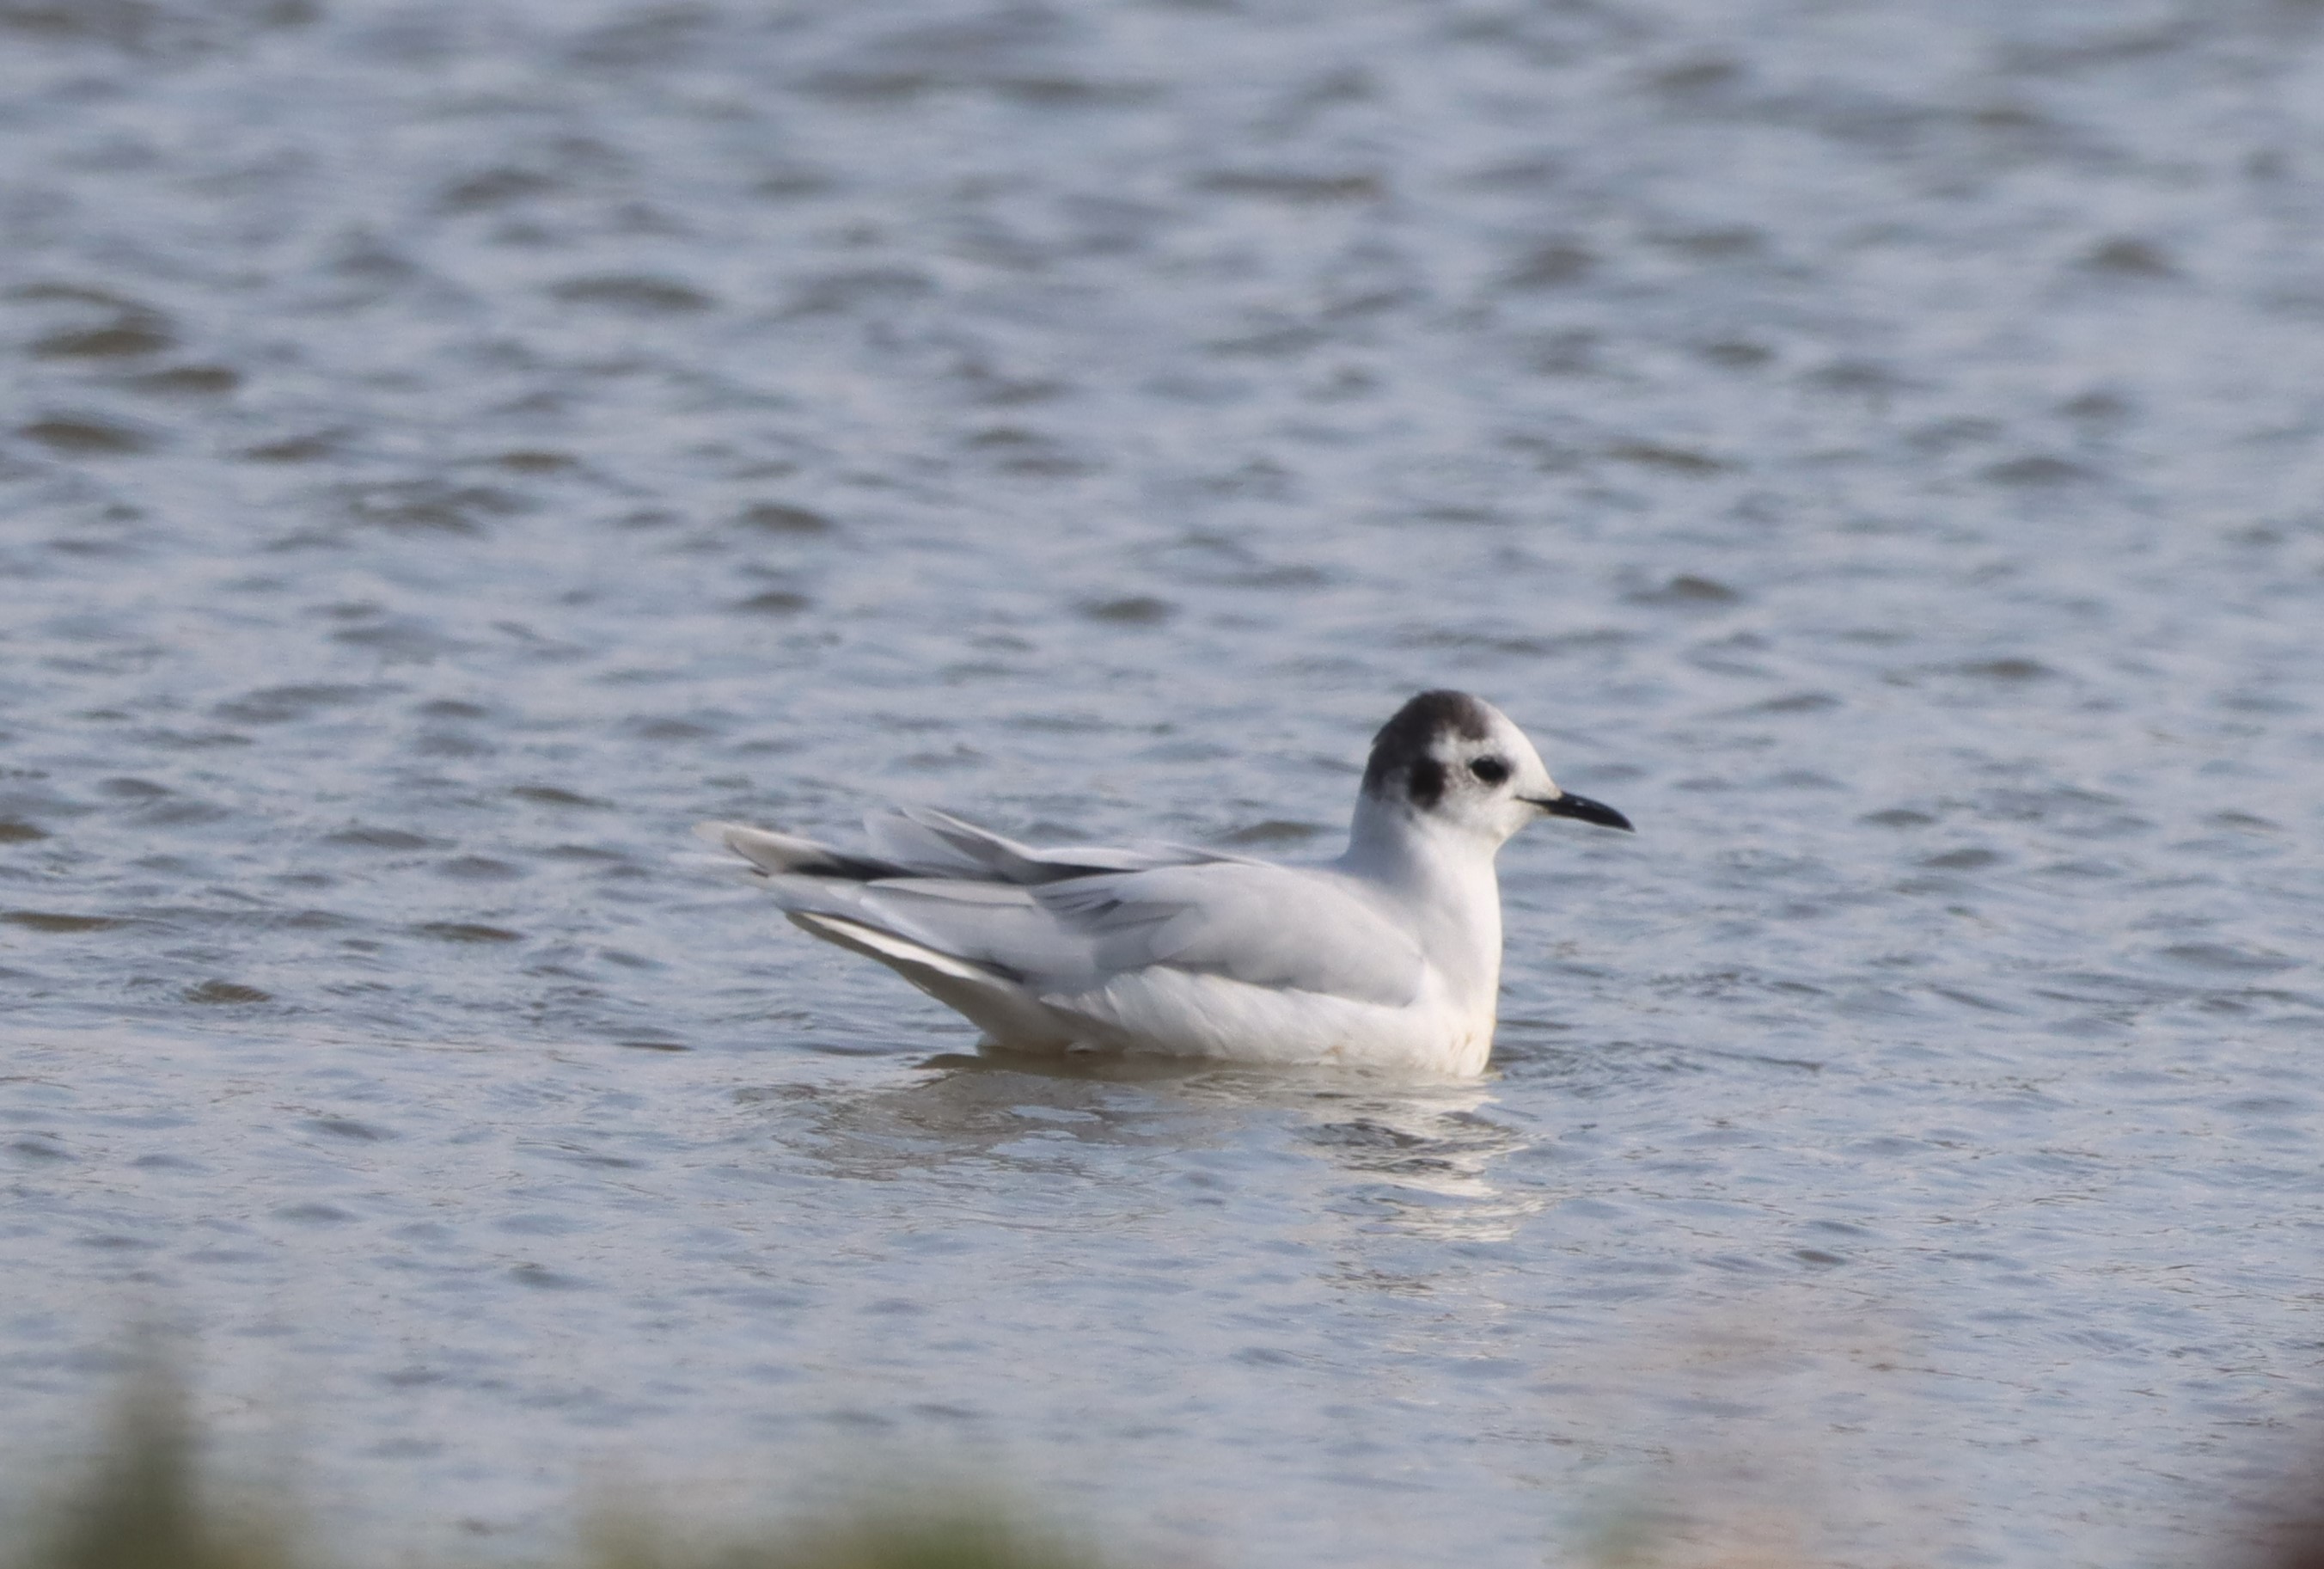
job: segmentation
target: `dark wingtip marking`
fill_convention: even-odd
[[[1368,794],[1385,798],[1390,780],[1407,774],[1409,797],[1425,809],[1441,798],[1446,782],[1443,768],[1429,756],[1433,742],[1448,732],[1471,741],[1484,740],[1492,734],[1491,715],[1482,703],[1466,693],[1437,688],[1414,696],[1376,734],[1360,788]]]
[[[835,853],[829,853],[816,862],[798,863],[787,870],[792,874],[862,881],[910,876],[907,869],[892,863]]]

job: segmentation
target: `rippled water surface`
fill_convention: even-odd
[[[2324,11],[2301,0],[2098,4],[1266,0],[1091,5],[0,0],[0,1398],[16,1459],[80,1441],[126,1321],[155,1312],[193,1332],[201,1409],[226,1436],[294,1446],[317,1506],[376,1546],[547,1551],[589,1476],[656,1477],[704,1506],[816,1498],[844,1474],[990,1473],[1159,1559],[1233,1565],[1525,1564],[1562,1558],[1639,1499],[1796,1515],[1813,1551],[1850,1564],[2189,1563],[2318,1435],[2324,810]],[[1563,781],[1631,814],[1637,838],[1547,824],[1503,855],[1510,937],[1497,1076],[1467,1090],[1231,1075],[1066,1078],[975,1064],[952,1015],[671,858],[696,817],[733,816],[840,837],[876,801],[938,803],[1027,837],[1173,837],[1292,856],[1334,853],[1370,730],[1425,685],[1477,689],[1532,730]]]

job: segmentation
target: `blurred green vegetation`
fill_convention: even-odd
[[[294,1507],[281,1499],[225,1501],[200,1474],[199,1444],[180,1384],[154,1361],[131,1381],[96,1456],[25,1520],[0,1521],[0,1569],[364,1569],[364,1558],[342,1559],[310,1550]],[[636,1508],[602,1517],[580,1534],[572,1569],[1104,1569],[1107,1559],[982,1497],[956,1493],[937,1502],[856,1510],[819,1522],[721,1532],[686,1528]],[[1576,1558],[1599,1569],[1809,1569],[1818,1559],[1802,1547],[1786,1515],[1743,1509],[1710,1523],[1637,1499],[1606,1516],[1597,1539]],[[2211,1561],[2228,1569],[2324,1569],[2324,1465],[2302,1470],[2265,1530],[2223,1546]],[[432,1568],[404,1557],[405,1569]]]
[[[0,1538],[29,1543],[0,1559],[11,1569],[291,1569],[285,1531],[254,1511],[222,1511],[206,1501],[196,1473],[196,1444],[180,1389],[168,1376],[150,1370],[138,1375],[121,1401],[106,1442],[77,1485],[38,1509],[35,1519]]]
[[[634,1520],[597,1532],[586,1569],[1100,1569],[1098,1558],[1014,1523],[998,1509],[964,1500],[945,1509],[914,1512],[901,1518],[855,1521],[689,1546],[672,1543],[651,1521]]]
[[[198,1438],[179,1385],[165,1374],[148,1371],[133,1382],[96,1457],[56,1495],[35,1506],[32,1518],[0,1530],[0,1569],[362,1569],[307,1550],[292,1507],[281,1500],[223,1500],[200,1475]],[[938,1503],[876,1514],[865,1509],[828,1521],[717,1535],[681,1530],[637,1509],[601,1519],[583,1534],[576,1569],[1103,1569],[1103,1560],[1055,1532],[1028,1526],[991,1501],[960,1494]]]

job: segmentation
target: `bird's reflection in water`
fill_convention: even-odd
[[[1369,1218],[1374,1227],[1446,1239],[1478,1241],[1505,1239],[1545,1201],[1540,1195],[1492,1181],[1492,1167],[1527,1142],[1522,1132],[1487,1113],[1493,1096],[1485,1086],[1464,1085],[1424,1091],[1316,1096],[1314,1121],[1302,1131],[1305,1142],[1329,1155],[1357,1184],[1341,1195],[1335,1208]]]
[[[1526,1142],[1524,1134],[1489,1113],[1496,1094],[1491,1083],[1433,1084],[1331,1069],[1257,1069],[1157,1057],[946,1053],[920,1061],[915,1077],[855,1087],[784,1084],[739,1092],[792,1124],[782,1141],[834,1176],[887,1181],[967,1163],[987,1170],[995,1163],[1036,1171],[1075,1170],[1094,1181],[1145,1182],[1197,1155],[1213,1166],[1220,1152],[1247,1149],[1257,1182],[1285,1149],[1323,1157],[1330,1166],[1320,1198],[1325,1209],[1379,1229],[1468,1240],[1504,1237],[1543,1200],[1505,1191],[1490,1178],[1495,1163]]]

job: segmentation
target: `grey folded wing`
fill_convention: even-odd
[[[1416,939],[1333,873],[1249,862],[1091,875],[1038,887],[1032,896],[1066,930],[1091,940],[1099,979],[1155,965],[1214,975],[1264,988],[1301,991],[1387,1006],[1413,1002],[1421,986],[1425,962]]]
[[[780,844],[817,852],[779,865],[773,836],[748,830],[724,837],[768,872],[767,885],[787,909],[854,920],[975,965],[1044,997],[1067,997],[1154,965],[1388,1006],[1408,1004],[1418,993],[1425,964],[1416,939],[1334,875],[1176,846],[1038,851],[923,808],[874,820],[876,858],[841,856],[798,840]]]

